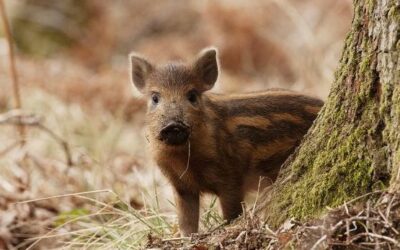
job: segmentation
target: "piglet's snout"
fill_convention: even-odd
[[[186,143],[188,139],[190,134],[190,127],[181,122],[174,122],[176,121],[168,123],[165,127],[164,126],[161,130],[159,136],[159,140],[160,140],[169,145],[180,145]]]

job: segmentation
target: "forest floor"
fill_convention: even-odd
[[[336,209],[331,209],[319,219],[306,222],[287,221],[277,229],[269,228],[254,212],[253,206],[256,199],[249,199],[247,203],[249,208],[243,218],[230,225],[224,225],[215,197],[207,197],[202,206],[201,229],[203,233],[187,238],[180,238],[170,186],[148,157],[145,149],[147,144],[143,129],[144,102],[133,98],[122,72],[105,72],[92,75],[85,71],[74,69],[73,65],[51,61],[47,64],[34,65],[33,61],[20,60],[20,67],[31,70],[22,70],[20,76],[23,88],[24,112],[10,109],[10,98],[0,91],[0,138],[4,145],[0,151],[0,249],[87,248],[118,249],[136,248],[185,249],[279,249],[291,245],[298,249],[324,249],[328,247],[360,247],[368,249],[400,247],[400,195],[377,192],[349,202]],[[21,149],[15,125],[21,123],[25,124],[27,142]],[[60,78],[60,69],[64,76],[70,70],[74,73],[68,78]],[[46,85],[37,79],[48,78]],[[86,83],[84,79],[89,79],[97,84]]]
[[[361,249],[398,249],[400,245],[400,194],[391,194],[383,192],[374,192],[349,202],[337,208],[331,210],[319,219],[310,220],[304,223],[293,220],[289,220],[275,230],[271,229],[257,217],[250,213],[234,223],[217,229],[211,232],[194,235],[188,238],[177,238],[163,239],[149,234],[147,247],[154,249],[258,249],[328,249],[332,248]]]

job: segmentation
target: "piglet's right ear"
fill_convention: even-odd
[[[146,60],[146,59],[139,55],[135,53],[131,53],[129,56],[130,65],[131,79],[132,82],[135,86],[140,92],[143,92],[145,86],[146,80],[149,75],[153,70],[153,65]]]
[[[218,76],[219,67],[218,65],[217,54],[217,50],[214,48],[207,48],[209,49],[204,49],[198,56],[195,62],[194,63],[194,70],[198,76],[199,76],[202,81],[203,84],[202,89],[204,91],[211,89],[214,85],[217,80]]]

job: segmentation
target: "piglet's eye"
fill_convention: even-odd
[[[158,104],[159,102],[159,94],[157,93],[152,93],[151,97],[153,105],[154,104]]]
[[[189,91],[187,95],[187,99],[193,104],[197,102],[197,100],[198,96],[196,91],[194,90],[190,91]]]

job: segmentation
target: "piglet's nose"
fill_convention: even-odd
[[[180,122],[169,122],[160,132],[159,139],[167,144],[172,145],[180,145],[186,142],[188,139],[190,133],[189,128],[188,126]]]

